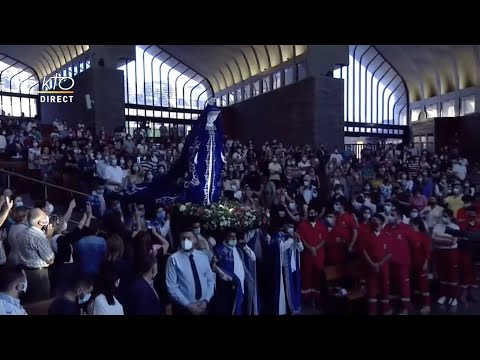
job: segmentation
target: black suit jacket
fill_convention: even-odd
[[[164,315],[164,308],[160,300],[157,296],[152,288],[144,278],[138,278],[131,284],[129,313],[132,315]]]

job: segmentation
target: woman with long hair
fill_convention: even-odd
[[[120,281],[119,275],[115,270],[113,264],[107,262],[103,264],[94,287],[93,294],[94,299],[89,308],[88,313],[92,315],[124,315],[123,307],[115,297]]]

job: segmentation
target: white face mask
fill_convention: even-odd
[[[290,211],[294,211],[295,210],[297,206],[296,207],[296,203],[292,202],[288,205],[288,207]]]
[[[329,227],[333,227],[334,223],[334,219],[330,218],[326,218],[326,222]]]
[[[190,251],[193,247],[193,243],[192,241],[188,239],[183,239],[181,243],[182,249],[185,251]]]
[[[84,304],[90,300],[91,296],[91,294],[89,293],[87,294],[85,294],[83,298],[79,299],[81,298],[78,299],[78,304]]]
[[[23,207],[24,203],[22,202],[16,202],[15,206],[16,204],[16,207]]]
[[[308,181],[304,181],[304,186],[306,187],[310,186],[310,182]]]
[[[369,214],[364,214],[363,216],[365,220],[369,220],[371,218],[371,214],[367,213]]]
[[[237,240],[235,239],[231,239],[227,241],[227,246],[231,247],[232,248],[236,246],[237,244]]]
[[[232,191],[237,191],[237,189],[238,189],[236,185],[231,185]]]
[[[385,212],[390,212],[392,207],[390,206],[392,205],[385,205],[384,208]]]
[[[195,228],[194,227],[193,232],[195,235],[199,235],[201,233],[201,229],[199,228]]]
[[[125,160],[123,159],[121,159],[120,162],[121,165],[124,165],[125,164]]]
[[[342,209],[343,208],[339,205],[335,204],[334,207],[334,211],[336,212],[340,212]]]
[[[410,218],[413,219],[414,219],[418,217],[418,212],[411,212],[410,214]]]
[[[287,232],[289,235],[293,235],[294,232],[294,228],[290,227],[287,228]]]
[[[450,219],[445,217],[442,217],[442,220],[443,224],[447,225],[450,224]]]

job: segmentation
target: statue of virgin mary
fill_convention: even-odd
[[[169,172],[163,177],[155,180],[146,188],[130,196],[128,200],[143,204],[150,209],[150,203],[158,202],[167,204],[173,201],[189,202],[206,206],[219,201],[222,193],[222,169],[226,160],[222,152],[223,148],[223,130],[221,122],[221,112],[218,107],[208,104],[194,125],[191,132],[187,137],[180,157],[172,166]],[[184,193],[179,195],[174,186],[182,177]]]
[[[184,184],[185,190],[185,202],[189,202],[206,206],[219,201],[222,193],[222,169],[226,161],[223,152],[223,132],[221,126],[221,113],[220,109],[212,105],[208,105],[200,116],[192,132],[191,137],[186,143],[183,152],[187,151],[188,160],[188,176]]]

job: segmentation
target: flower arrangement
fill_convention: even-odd
[[[235,202],[220,202],[206,207],[190,203],[182,204],[175,204],[172,209],[174,216],[179,217],[198,217],[205,225],[208,230],[215,232],[227,229],[233,229],[239,232],[249,231],[260,227],[263,221],[270,216],[268,210],[258,207],[254,207],[242,206]]]

